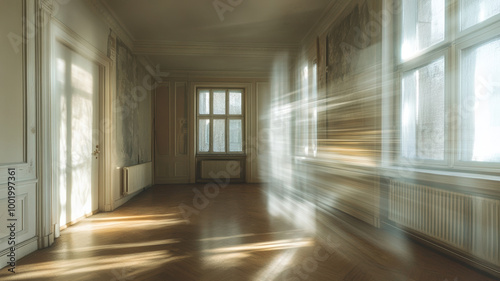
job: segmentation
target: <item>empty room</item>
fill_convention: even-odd
[[[191,0],[0,0],[0,280],[17,280],[360,280],[490,281],[500,279],[500,67],[500,0]]]

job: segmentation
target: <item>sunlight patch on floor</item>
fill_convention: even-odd
[[[255,243],[247,244],[236,246],[221,248],[205,250],[205,252],[210,253],[227,253],[245,251],[269,251],[286,249],[295,248],[308,247],[314,245],[314,240],[310,238],[301,238],[299,239],[289,239],[267,242]]]
[[[115,256],[106,256],[83,258],[63,260],[59,260],[52,262],[47,262],[32,264],[28,266],[24,266],[18,270],[16,274],[11,276],[10,280],[21,280],[43,278],[57,277],[76,274],[89,273],[99,271],[107,270],[111,273],[112,270],[128,268],[129,275],[137,275],[159,267],[167,263],[185,258],[188,256],[175,256],[166,251],[152,251],[150,252],[138,253]]]
[[[173,213],[172,214],[168,214],[148,215],[143,215],[131,216],[127,216],[113,217],[115,216],[101,218],[91,217],[86,220],[87,221],[105,221],[124,220],[134,220],[148,218],[154,218],[169,217],[177,215]]]
[[[158,246],[178,243],[181,241],[177,239],[166,239],[164,240],[159,240],[146,242],[128,243],[112,244],[96,246],[85,247],[75,248],[71,247],[71,249],[65,250],[67,249],[53,251],[55,253],[65,253],[69,251],[74,252],[87,252],[103,250],[123,249],[128,248],[136,248],[143,247]]]
[[[182,220],[174,219],[153,219],[149,220],[133,220],[121,221],[99,222],[86,222],[75,226],[66,230],[67,232],[71,232],[76,231],[76,232],[98,230],[102,230],[115,231],[125,229],[135,229],[148,230],[160,228],[179,224],[184,222]]]
[[[268,266],[261,270],[253,280],[257,281],[266,280],[274,280],[289,266],[293,263],[297,250],[297,248],[293,249],[289,249],[284,252],[280,254],[275,258],[273,260]]]

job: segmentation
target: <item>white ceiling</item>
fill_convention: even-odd
[[[267,71],[271,65],[273,55],[284,50],[296,48],[300,42],[334,0],[162,0],[100,0],[134,41],[135,51],[139,54],[148,56],[153,63],[160,64],[162,69],[168,70],[223,71]],[[219,11],[214,7],[214,3],[221,5]],[[223,5],[229,9],[224,11]]]

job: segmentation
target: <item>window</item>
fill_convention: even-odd
[[[398,65],[400,97],[400,157],[422,165],[433,165],[445,167],[497,167],[500,162],[500,97],[500,39],[497,32],[500,27],[500,1],[494,0],[405,0],[400,18],[399,40],[396,48],[399,52]]]
[[[198,154],[243,154],[243,139],[244,111],[243,107],[244,93],[243,89],[197,89],[197,95],[198,105],[197,113],[198,135]]]
[[[305,66],[300,73],[301,88],[298,96],[297,111],[297,121],[296,137],[297,141],[298,155],[315,157],[317,153],[317,64],[314,63],[310,72],[309,66]]]

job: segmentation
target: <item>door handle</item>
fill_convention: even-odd
[[[98,158],[98,154],[100,153],[99,147],[100,146],[96,145],[96,149],[92,152],[92,155],[96,157],[96,159]]]

